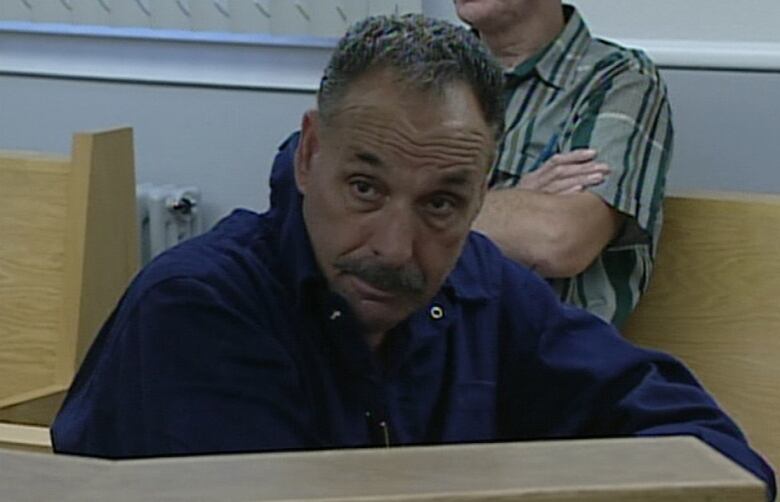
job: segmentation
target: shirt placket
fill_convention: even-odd
[[[389,446],[392,440],[387,412],[385,382],[377,364],[368,346],[362,339],[357,329],[357,325],[345,303],[334,296],[330,296],[325,303],[323,323],[326,335],[334,345],[346,373],[349,377],[345,384],[351,388],[342,391],[352,393],[355,398],[353,405],[345,413],[353,416],[349,421],[352,428],[351,434],[363,437],[366,446]]]

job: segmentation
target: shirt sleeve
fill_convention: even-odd
[[[55,449],[60,452],[115,458],[183,454],[291,449],[313,444],[305,433],[300,379],[288,354],[262,322],[263,315],[245,315],[236,303],[208,284],[195,279],[176,278],[166,280],[145,291],[139,301],[125,299],[117,312],[104,328],[76,378],[66,401],[52,428]]]
[[[605,182],[588,189],[617,210],[631,217],[642,230],[652,235],[656,228],[655,222],[660,211],[673,145],[673,131],[670,108],[665,87],[653,64],[644,56],[616,68],[612,75],[602,81],[593,83],[575,111],[571,134],[561,147],[565,151],[581,148],[593,148],[597,150],[597,160],[608,164],[612,171]]]
[[[560,303],[541,280],[531,276],[522,279],[514,272],[507,288],[516,290],[507,296],[505,310],[516,333],[523,333],[509,344],[521,349],[507,349],[503,352],[515,360],[502,365],[517,369],[509,381],[518,386],[505,394],[511,396],[507,416],[512,437],[526,439],[585,437],[688,435],[697,437],[754,474],[766,483],[771,494],[776,492],[773,470],[749,445],[744,435],[683,364],[669,355],[636,347],[620,336],[613,327],[585,311]],[[521,312],[517,307],[517,295],[526,297]]]

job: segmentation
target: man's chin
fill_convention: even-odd
[[[421,295],[413,297],[399,293],[382,290],[368,283],[353,275],[345,274],[340,279],[336,291],[340,293],[348,303],[353,314],[363,329],[371,333],[384,332],[388,331],[409,317],[414,311],[425,303]]]
[[[363,329],[371,333],[383,333],[388,331],[406,319],[411,313],[404,308],[390,302],[382,302],[362,299],[355,301],[350,301],[350,305],[358,321]]]

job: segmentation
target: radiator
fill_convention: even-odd
[[[201,197],[199,188],[191,186],[161,185],[146,183],[136,185],[137,216],[139,231],[141,266],[146,264],[163,251],[181,242],[202,232],[202,219],[199,208]]]

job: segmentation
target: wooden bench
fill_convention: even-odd
[[[0,421],[44,425],[49,425],[90,343],[138,267],[138,241],[135,210],[135,187],[132,130],[126,128],[109,131],[75,134],[71,157],[35,153],[0,151]]]
[[[752,444],[776,467],[780,467],[780,196],[749,194],[702,193],[671,196],[665,200],[665,220],[654,275],[648,291],[624,329],[625,336],[640,345],[659,349],[677,356],[687,363],[720,403],[745,430]]]
[[[691,437],[663,437],[414,447],[187,457],[122,461],[110,461],[62,455],[45,455],[0,450],[0,500],[157,501],[208,500],[221,501],[322,501],[423,502],[461,501],[592,502],[625,501],[701,502],[717,500],[765,502],[765,487],[758,479],[708,446]]]

